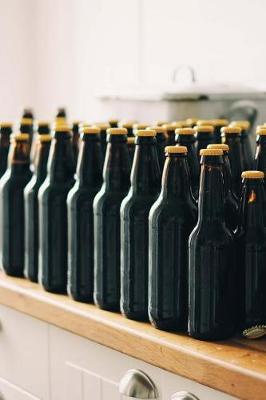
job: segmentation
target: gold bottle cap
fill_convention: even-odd
[[[11,122],[3,121],[1,122],[0,123],[0,128],[12,128],[12,123]]]
[[[241,128],[237,126],[233,127],[231,126],[227,126],[229,127],[222,127],[221,129],[221,133],[225,135],[228,134],[240,134],[242,129]]]
[[[28,141],[29,139],[29,134],[25,133],[18,133],[14,135],[12,135],[12,139],[14,139],[16,141]]]
[[[156,131],[152,129],[146,129],[148,128],[144,129],[137,130],[136,135],[136,136],[141,137],[152,137],[156,136]]]
[[[112,135],[127,135],[127,129],[125,128],[110,128],[108,129],[107,130],[107,134]]]
[[[66,117],[56,117],[55,119],[55,123],[59,123],[57,124],[62,123],[66,123],[67,120]]]
[[[263,179],[264,177],[264,173],[261,171],[253,170],[249,170],[251,171],[243,171],[241,175],[242,178],[249,179]]]
[[[160,133],[164,133],[165,135],[166,131],[166,128],[163,126],[151,126],[145,129],[149,130],[153,130],[157,133],[155,134]]]
[[[136,144],[135,143],[135,138],[133,137],[128,137],[127,140],[128,145]]]
[[[258,325],[253,327],[245,329],[242,334],[244,334],[242,335],[248,339],[257,339],[263,337],[265,334],[266,336],[266,325]]]
[[[99,134],[100,132],[100,128],[96,126],[89,126],[85,125],[87,126],[83,126],[82,132],[84,133],[82,134]]]
[[[37,139],[41,142],[50,142],[52,140],[52,136],[50,134],[46,134],[40,135],[40,133],[37,137]]]
[[[169,121],[161,120],[156,120],[158,121],[154,121],[154,126],[161,126],[169,123],[167,122]]]
[[[135,123],[136,125],[137,121],[134,120],[130,121],[131,120],[127,121],[123,121],[123,120],[119,122],[119,127],[130,129],[132,129]]]
[[[256,134],[260,135],[258,136],[262,136],[266,135],[266,126],[262,127],[264,126],[260,127],[259,126],[256,130]]]
[[[201,119],[197,121],[197,126],[214,126],[214,120],[210,119],[209,120],[205,119],[206,120]]]
[[[187,152],[187,147],[185,146],[166,146],[165,149],[165,153],[172,154],[186,154]]]
[[[226,144],[222,144],[219,143],[215,144],[210,144],[206,147],[209,149],[221,149],[223,151],[229,152],[229,146]]]
[[[240,120],[238,121],[232,121],[230,124],[230,126],[237,127],[239,127],[245,130],[248,130],[250,127],[250,122],[247,120]]]
[[[20,121],[20,125],[32,125],[33,123],[33,119],[29,118],[22,118]]]
[[[229,124],[229,121],[225,119],[213,119],[212,121],[214,126],[218,127],[221,126],[221,127],[226,126]]]
[[[110,124],[105,122],[98,122],[93,125],[95,125],[101,129],[99,130],[106,130],[110,128]]]
[[[194,129],[192,128],[177,128],[175,131],[176,134],[181,135],[194,135],[195,133]]]
[[[208,125],[198,125],[200,126],[196,126],[193,128],[195,133],[201,132],[208,133],[212,134],[214,131],[214,126]]]
[[[198,118],[187,118],[186,121],[186,123],[190,125],[190,126],[195,125],[197,124]]]
[[[137,130],[141,130],[145,129],[149,127],[149,124],[145,123],[137,123],[133,125],[133,128]]]
[[[200,152],[200,156],[223,156],[223,151],[220,149],[212,149],[209,148],[205,149],[201,149]]]

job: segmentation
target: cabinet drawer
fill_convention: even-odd
[[[49,388],[48,361],[48,325],[38,320],[4,306],[0,305],[0,377],[11,385],[15,385],[23,390],[28,391],[33,397],[28,398],[35,398],[48,399]],[[18,397],[11,395],[6,399],[24,399],[24,397]],[[12,388],[5,390],[10,390],[12,394]]]
[[[17,386],[11,383],[4,379],[0,378],[0,400],[40,400],[40,398],[36,397]]]

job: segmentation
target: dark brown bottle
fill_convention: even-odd
[[[50,123],[47,121],[38,121],[37,124],[37,131],[38,135],[49,135],[50,133]]]
[[[3,219],[1,224],[2,230],[1,234],[2,240],[2,264],[3,268],[8,275],[22,277],[24,268],[24,203],[23,192],[25,187],[31,178],[30,163],[30,153],[29,134],[18,133],[12,136],[10,149],[8,159],[8,168],[0,182],[0,195],[2,208],[1,213]]]
[[[117,119],[111,119],[107,122],[109,122],[111,128],[117,128],[119,123],[119,120]]]
[[[80,128],[81,122],[79,121],[74,121],[72,125],[72,145],[74,157],[75,164],[77,164],[78,155],[79,151],[80,139]]]
[[[36,140],[35,155],[35,167],[34,174],[24,190],[25,223],[25,256],[24,275],[30,280],[34,282],[38,282],[38,262],[39,240],[39,221],[38,198],[38,192],[47,175],[47,164],[51,142],[52,138],[50,134],[39,134]]]
[[[8,154],[10,146],[10,139],[12,132],[12,123],[6,122],[1,122],[0,125],[0,177],[2,177],[6,171],[7,167],[8,158]]]
[[[151,130],[150,129],[155,131],[156,133],[156,143],[158,158],[160,168],[161,172],[162,173],[165,160],[165,148],[167,145],[168,141],[168,137],[166,131],[166,127],[164,126],[155,126],[153,127],[148,127],[147,129]]]
[[[257,170],[264,172],[265,175],[266,173],[266,126],[264,127],[258,128],[256,132],[257,133],[257,137],[256,141],[257,145],[256,150],[254,164],[254,168]]]
[[[160,187],[161,173],[159,165],[156,144],[156,131],[147,129],[137,131],[136,146],[131,175],[131,186],[129,192],[122,202],[120,211],[121,223],[121,301],[120,305],[122,314],[128,318],[141,321],[148,320],[148,217],[150,209],[152,205],[159,195]]]
[[[196,149],[195,142],[196,140],[195,135],[195,131],[191,128],[179,128],[175,130],[176,134],[176,143],[181,146],[185,146],[187,149],[187,162],[188,162],[192,191],[194,198],[196,199],[198,198],[199,182],[199,164]]]
[[[77,179],[75,184],[69,193],[67,198],[68,212],[68,240],[69,244],[68,259],[68,292],[74,300],[85,302],[92,302],[93,298],[94,264],[93,200],[100,188],[102,183],[102,174],[103,158],[100,140],[100,129],[95,126],[88,127],[84,126],[81,136],[80,152],[77,167]]]
[[[110,127],[110,124],[108,123],[99,123],[101,122],[95,124],[95,125],[100,128],[100,138],[102,150],[103,156],[104,158],[105,156],[107,144],[107,131]]]
[[[196,223],[197,213],[197,208],[191,190],[187,160],[187,149],[183,146],[168,146],[166,149],[166,159],[164,167],[161,192],[159,197],[151,208],[149,215],[149,304],[148,308],[150,321],[156,328],[164,330],[187,330],[188,299],[188,239],[190,234]]]
[[[149,124],[145,123],[135,123],[133,126],[133,133],[135,137],[138,130],[142,130],[148,128],[149,128]]]
[[[264,218],[265,198],[264,173],[260,171],[246,171],[242,173],[243,185],[240,208],[240,220],[236,235],[238,254],[237,273],[240,291],[240,329],[243,330],[253,328],[258,325],[266,325],[266,232],[263,219]]]
[[[38,193],[39,209],[39,224],[40,228],[39,233],[39,254],[40,282],[46,291],[58,293],[65,293],[67,288],[67,254],[68,250],[67,241],[67,210],[66,201],[67,195],[74,183],[75,166],[69,126],[64,123],[55,126],[55,130],[48,159],[47,176]]]
[[[165,128],[166,132],[167,141],[166,145],[169,146],[174,146],[175,144],[175,131],[177,128],[181,128],[182,126],[180,123],[176,122],[175,122],[171,124],[166,124],[162,126]],[[163,162],[164,164],[165,157],[163,158]],[[162,168],[163,170],[163,165]]]
[[[187,117],[186,122],[188,125],[188,127],[194,128],[197,124],[197,121],[200,119],[196,118],[188,118]]]
[[[194,128],[196,140],[196,145],[195,143],[198,159],[200,159],[200,152],[201,150],[206,148],[209,144],[213,143],[214,138],[213,135],[214,131],[214,127],[210,125],[198,125]]]
[[[63,107],[59,107],[56,114],[56,119],[59,118],[63,118],[65,121],[67,117],[66,109]]]
[[[228,338],[234,334],[236,321],[236,298],[235,259],[234,255],[235,251],[233,236],[227,228],[225,223],[224,204],[223,171],[223,151],[218,149],[206,149],[201,151],[201,168],[198,221],[196,226],[192,232],[189,239],[189,318],[188,329],[189,335],[195,338],[205,340],[219,340]]]
[[[250,122],[246,120],[247,121],[243,120],[244,121],[231,121],[230,126],[236,127],[236,126],[241,128],[241,132],[240,137],[241,147],[243,162],[243,169],[245,170],[249,170],[253,168],[253,164],[254,156],[253,151],[251,145],[250,137],[249,133],[250,129]]]
[[[214,135],[213,139],[214,143],[218,144],[222,143],[222,139],[221,130],[222,127],[228,126],[229,123],[228,120],[224,119],[215,119],[211,121],[213,122],[212,123],[214,128]]]
[[[236,196],[240,198],[241,190],[241,174],[243,170],[243,153],[242,153],[240,137],[241,132],[241,128],[237,127],[223,127],[221,131],[224,138],[224,143],[229,146],[229,159],[231,168],[232,176],[232,180],[233,190]]]
[[[124,128],[128,129],[127,130],[127,134],[128,138],[131,137],[135,137],[134,132],[133,134],[134,124],[137,122],[135,121],[120,121],[119,123],[119,127]]]
[[[22,118],[30,119],[34,120],[34,114],[32,109],[30,108],[25,108],[23,111]]]
[[[228,153],[229,155],[229,146],[225,144],[212,144],[208,146],[208,148],[217,149],[221,149],[223,152],[223,162],[224,160],[223,169],[224,184],[225,200],[225,216],[226,226],[233,232],[236,230],[238,222],[239,212],[238,202],[237,198],[234,193],[232,187],[232,179],[231,168]]]
[[[126,195],[128,191],[130,183],[130,161],[127,140],[127,130],[124,128],[110,128],[107,132],[107,147],[103,172],[103,184],[100,190],[95,197],[93,205],[94,211],[94,270],[95,274],[94,283],[94,301],[100,308],[112,311],[119,311],[120,307],[120,206],[123,199]]]
[[[32,143],[31,150],[31,156],[30,154],[31,161],[32,163],[31,168],[33,171],[37,168],[36,164],[37,154],[37,149],[39,145],[39,135],[50,135],[50,123],[47,121],[37,121],[36,126],[36,133],[35,138]]]
[[[128,147],[129,153],[131,164],[132,166],[134,156],[135,148],[135,137],[128,137],[127,140]]]
[[[33,119],[29,118],[22,118],[20,121],[19,125],[19,129],[21,133],[24,133],[29,135],[29,140],[30,146],[32,145],[34,132],[34,126]]]

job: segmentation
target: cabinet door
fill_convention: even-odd
[[[4,306],[0,305],[0,378],[10,383],[10,385],[15,385],[25,391],[44,400],[49,399],[48,343],[48,324],[42,322],[26,315]],[[11,396],[6,398],[11,399],[16,398]]]
[[[0,400],[40,400],[40,398],[32,395],[21,388],[16,386],[13,384],[4,379],[0,378]]]

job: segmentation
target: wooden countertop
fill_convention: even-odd
[[[119,314],[103,311],[94,306],[75,302],[66,296],[50,294],[44,291],[37,285],[22,279],[7,277],[0,271],[0,303],[9,307],[106,346],[166,370],[242,399],[266,400],[266,340],[250,341],[238,338],[222,342],[204,342],[195,340],[184,335],[164,332],[155,329],[147,323],[141,323],[125,319]]]

